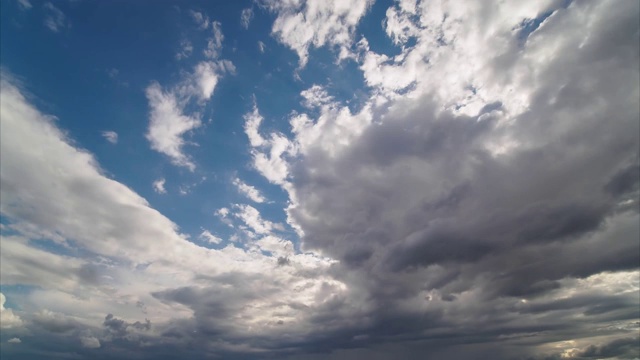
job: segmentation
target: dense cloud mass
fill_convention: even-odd
[[[252,169],[288,195],[287,221],[300,241],[291,241],[283,224],[265,218],[250,204],[233,204],[216,212],[236,234],[227,245],[214,250],[194,243],[175,224],[128,187],[108,177],[91,154],[77,147],[51,116],[43,115],[20,82],[4,71],[2,80],[0,150],[2,214],[1,285],[23,285],[32,289],[10,298],[2,294],[0,350],[8,358],[73,358],[374,359],[640,359],[640,68],[640,4],[636,1],[447,2],[402,0],[391,4],[382,23],[389,40],[401,49],[395,56],[376,52],[364,36],[357,37],[357,25],[372,6],[372,1],[334,2],[310,1],[260,2],[275,18],[271,36],[299,56],[299,69],[309,63],[309,50],[327,45],[339,61],[354,62],[362,73],[369,94],[356,106],[338,101],[322,85],[311,85],[299,95],[306,112],[289,111],[289,133],[266,129],[256,100],[243,119]],[[184,84],[165,91],[155,82],[145,90],[152,110],[148,138],[154,149],[168,156],[173,164],[193,170],[196,166],[183,147],[183,134],[203,124],[196,115],[183,115],[189,98],[209,99],[227,64],[210,62],[210,87],[197,67]],[[234,175],[234,190],[258,204],[270,201],[257,189]],[[254,13],[242,13],[242,27],[248,28]],[[204,230],[212,244],[223,240]],[[165,193],[164,177],[155,190]]]

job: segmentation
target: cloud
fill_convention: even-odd
[[[187,115],[185,109],[195,98],[199,107],[212,96],[220,78],[226,73],[234,74],[236,70],[234,64],[227,60],[221,60],[216,62],[208,61],[199,62],[194,68],[192,74],[186,74],[180,83],[168,89],[164,89],[156,82],[151,83],[146,89],[145,93],[150,106],[149,127],[145,137],[150,141],[152,149],[166,155],[174,165],[188,168],[190,171],[194,171],[196,166],[189,156],[183,152],[183,148],[186,143],[183,137],[202,125],[199,113],[195,112]]]
[[[385,28],[390,39],[401,47],[401,55],[392,58],[373,50],[361,40],[357,60],[372,92],[355,111],[337,102],[321,85],[312,87],[301,94],[309,113],[291,113],[292,136],[281,141],[293,150],[280,157],[284,174],[276,179],[290,197],[289,223],[301,233],[302,250],[315,252],[339,261],[334,273],[346,282],[350,294],[367,294],[370,323],[352,334],[369,347],[383,351],[395,341],[416,340],[436,358],[486,358],[486,354],[500,350],[494,358],[514,359],[521,354],[540,354],[559,341],[600,335],[572,318],[586,315],[597,328],[636,327],[638,299],[629,297],[638,287],[638,155],[639,135],[637,102],[639,74],[637,70],[637,4],[614,10],[597,4],[544,2],[528,5],[505,3],[487,8],[483,17],[478,17],[479,8],[434,2],[399,2],[386,12]],[[258,132],[260,122],[247,115],[245,129],[254,152],[269,144],[269,134]],[[541,25],[528,35],[524,46],[519,28],[530,19],[540,19]],[[628,279],[621,292],[592,288],[595,281],[610,289],[622,278]],[[481,340],[456,330],[461,326],[485,331]],[[484,355],[461,344],[482,343]],[[624,337],[627,330],[611,330],[614,338]],[[349,347],[334,340],[326,347]],[[255,165],[267,179],[277,178]],[[614,44],[605,34],[620,34]]]
[[[197,11],[190,10],[189,13],[190,14],[192,18],[201,29],[208,29],[210,23],[209,18],[207,15],[200,12],[195,12]]]
[[[212,244],[218,244],[222,242],[222,239],[212,234],[207,230],[203,230],[203,232],[198,237]]]
[[[45,26],[49,29],[54,32],[58,32],[64,28],[70,26],[66,16],[62,11],[51,3],[49,1],[43,5],[47,15],[44,22]],[[21,6],[24,3],[20,2]]]
[[[153,182],[153,188],[156,193],[161,194],[165,194],[166,192],[165,185],[165,181],[167,181],[163,178],[161,178]]]
[[[273,238],[258,239],[260,244],[247,244],[247,248],[228,245],[221,249],[210,249],[196,245],[178,232],[177,226],[149,205],[144,199],[125,186],[104,176],[92,155],[71,145],[70,141],[51,119],[29,103],[7,74],[3,74],[0,106],[3,130],[0,134],[0,160],[2,166],[0,210],[7,225],[3,225],[2,252],[2,285],[24,285],[28,292],[20,295],[20,302],[26,311],[20,313],[21,323],[36,342],[27,349],[2,349],[22,356],[36,350],[56,358],[64,351],[81,352],[83,347],[100,346],[106,357],[119,354],[127,359],[144,346],[146,354],[156,357],[189,352],[201,353],[207,347],[220,356],[232,354],[243,357],[270,349],[264,344],[281,341],[289,331],[301,334],[327,331],[314,327],[315,319],[332,310],[314,299],[328,300],[345,292],[343,284],[327,275],[331,260],[311,254],[293,254],[290,242]],[[238,206],[236,216],[256,231],[265,232],[279,226],[264,219],[252,207]],[[7,319],[16,319],[12,309],[3,308],[1,325],[7,326]],[[279,266],[276,254],[288,257],[288,266]],[[203,344],[186,351],[185,343]],[[229,211],[220,210],[222,216],[230,215]],[[304,337],[285,341],[301,341]],[[234,343],[247,344],[239,348]]]
[[[101,134],[107,141],[113,144],[117,144],[118,140],[118,134],[114,131],[103,131]]]
[[[240,21],[241,19],[241,24],[244,29],[248,29],[251,21],[253,19],[254,15],[253,8],[246,8],[242,10]]]
[[[32,5],[29,0],[17,0],[17,1],[19,5],[22,10],[28,10],[32,8]]]
[[[215,212],[224,221],[237,221],[236,240],[217,250],[191,243],[175,224],[126,186],[104,176],[93,156],[73,144],[50,117],[40,113],[4,75],[2,80],[0,149],[3,234],[0,251],[3,283],[28,285],[28,294],[20,295],[22,323],[44,349],[58,355],[61,348],[82,354],[82,337],[95,337],[106,357],[134,358],[142,346],[149,357],[327,359],[372,358],[515,359],[637,357],[640,213],[638,209],[640,126],[637,121],[640,74],[637,67],[638,2],[626,2],[614,7],[599,2],[502,2],[496,6],[402,1],[386,12],[385,31],[400,54],[391,57],[360,41],[354,57],[371,92],[358,106],[346,106],[327,86],[317,85],[300,93],[306,111],[289,113],[290,132],[268,132],[261,128],[262,117],[256,106],[244,118],[254,169],[288,194],[287,221],[301,234],[298,245],[273,233],[279,227],[250,205],[239,204]],[[162,92],[174,96],[178,115],[184,113],[183,99],[198,101],[207,93],[193,77],[194,71],[181,83]],[[524,28],[539,21],[535,29]]]
[[[285,159],[288,155],[295,153],[296,149],[292,145],[286,137],[278,133],[272,133],[269,139],[264,139],[258,130],[263,119],[255,103],[252,112],[244,115],[245,122],[244,129],[252,147],[253,166],[257,170],[271,182],[275,184],[284,184],[288,174],[288,165]]]
[[[151,109],[150,114],[150,122],[148,131],[146,137],[151,143],[151,148],[166,155],[171,159],[171,162],[175,165],[185,167],[192,171],[195,169],[195,165],[182,150],[184,143],[182,136],[189,131],[201,126],[201,120],[195,117],[183,114],[183,106],[175,93],[163,91],[158,83],[152,83],[146,90],[146,95]]]
[[[260,53],[264,53],[266,49],[266,44],[264,42],[260,41],[258,41],[258,51],[259,49]]]
[[[262,203],[266,201],[266,198],[262,195],[260,191],[254,187],[245,183],[238,178],[233,178],[233,185],[235,185],[239,192],[251,200],[257,203]]]
[[[20,338],[15,337],[10,339],[6,342],[10,343],[14,343],[18,344],[22,342]]]
[[[61,313],[51,311],[47,309],[44,309],[35,314],[32,320],[40,328],[52,333],[68,333],[77,329],[81,326],[78,322],[71,318],[66,316]]]
[[[214,212],[214,215],[219,218],[221,222],[222,222],[228,226],[233,228],[234,226],[232,221],[229,217],[230,211],[228,208],[224,207],[219,209]]]
[[[0,328],[5,329],[10,329],[22,326],[22,322],[21,318],[17,315],[13,313],[13,310],[9,308],[5,308],[6,298],[4,294],[0,293]],[[18,341],[13,342],[20,342],[19,338]]]
[[[222,43],[224,39],[224,36],[221,29],[221,23],[216,21],[211,23],[212,34],[213,32],[212,37],[208,38],[207,43],[207,48],[203,52],[206,57],[210,59],[215,59],[219,57],[220,52],[222,48]]]
[[[300,67],[304,67],[308,60],[309,47],[318,48],[329,45],[340,49],[339,59],[343,59],[348,56],[357,24],[367,11],[373,2],[369,0],[358,0],[344,1],[334,0],[328,1],[314,0],[289,2],[269,1],[264,2],[269,10],[276,13],[277,17],[272,28],[272,34],[282,43],[286,45],[297,53]]]
[[[254,231],[258,234],[269,234],[274,228],[275,224],[267,220],[263,220],[258,210],[253,207],[249,205],[237,204],[233,207],[238,210],[234,215],[242,221]]]
[[[95,337],[91,336],[85,336],[80,338],[81,343],[84,348],[88,348],[93,349],[102,347],[101,346],[100,340]]]
[[[180,43],[180,49],[178,53],[176,53],[176,59],[179,60],[185,59],[190,57],[193,52],[193,46],[191,42],[187,39],[183,39]]]

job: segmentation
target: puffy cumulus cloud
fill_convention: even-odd
[[[22,326],[22,321],[20,317],[14,313],[12,309],[8,308],[5,308],[6,298],[4,294],[0,293],[0,328],[5,329],[9,329],[18,327]],[[20,342],[19,338],[18,341],[13,342]]]
[[[22,342],[20,338],[19,338],[16,337],[12,338],[6,341],[9,343],[14,343],[18,344]]]
[[[114,131],[103,131],[101,134],[107,141],[113,144],[117,144],[118,140],[118,134]]]
[[[262,203],[266,201],[266,199],[258,189],[253,186],[247,184],[238,178],[236,176],[232,182],[239,192],[251,200],[257,203]]]
[[[244,129],[252,147],[251,153],[252,155],[254,168],[272,183],[282,185],[284,185],[289,174],[289,170],[287,158],[296,154],[297,148],[291,143],[287,137],[280,133],[271,133],[268,138],[264,138],[260,133],[260,126],[263,119],[255,103],[252,112],[248,113],[244,115],[245,122]]]
[[[283,141],[291,151],[277,157],[285,162],[279,183],[290,195],[289,222],[300,231],[303,250],[317,252],[339,261],[332,274],[346,284],[349,296],[362,295],[364,325],[340,334],[354,342],[335,341],[315,345],[328,349],[362,347],[397,358],[399,343],[412,349],[402,358],[423,358],[426,350],[435,358],[523,358],[554,354],[554,346],[571,340],[596,353],[605,337],[610,341],[627,338],[638,329],[639,203],[639,91],[638,2],[625,2],[614,8],[606,3],[558,2],[467,4],[433,1],[400,1],[387,10],[384,26],[390,39],[402,48],[399,56],[391,57],[369,49],[366,39],[359,42],[358,62],[372,93],[358,111],[339,104],[327,91],[316,85],[301,94],[309,113],[294,113],[290,118],[293,136]],[[268,143],[269,136],[256,131],[260,122],[247,123],[245,128],[255,150]],[[336,351],[335,358],[363,358],[368,353],[364,350]]]
[[[154,181],[152,184],[154,191],[159,194],[165,194],[166,192],[165,184],[166,180],[164,178],[160,178],[160,179]]]
[[[313,47],[317,48],[327,45],[340,49],[339,58],[343,59],[349,56],[355,30],[360,20],[366,13],[373,1],[369,0],[352,0],[348,1],[334,0],[327,1],[319,0],[289,1],[284,2],[268,0],[263,2],[269,10],[276,13],[277,17],[272,28],[272,32],[278,40],[296,52],[299,58],[299,63],[301,67],[305,66],[308,60],[309,48]]]

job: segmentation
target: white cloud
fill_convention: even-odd
[[[160,178],[160,179],[155,180],[152,185],[155,192],[160,194],[164,194],[166,193],[165,184],[166,180],[164,178]]]
[[[64,13],[58,8],[51,3],[48,2],[44,4],[44,8],[47,13],[44,24],[48,28],[54,32],[58,32],[62,29],[69,26],[69,23]]]
[[[113,144],[117,144],[118,140],[118,134],[114,131],[103,131],[101,134],[107,141]]]
[[[260,114],[256,105],[254,104],[252,112],[248,113],[244,115],[245,122],[244,127],[245,132],[249,139],[250,143],[252,147],[258,147],[264,145],[265,141],[262,137],[259,132],[259,128],[263,118]]]
[[[259,49],[260,53],[264,53],[266,49],[266,44],[264,42],[260,41],[258,41],[258,51]]]
[[[20,343],[22,342],[20,338],[15,337],[10,339],[6,342],[11,343]]]
[[[32,8],[32,5],[29,0],[17,0],[17,1],[20,6],[22,10],[28,10]]]
[[[233,183],[236,187],[240,193],[241,193],[251,200],[258,203],[262,203],[266,201],[265,197],[261,194],[259,190],[254,187],[243,182],[243,181],[236,177],[233,179]]]
[[[194,74],[196,78],[201,91],[200,95],[201,99],[209,99],[213,93],[214,90],[218,82],[218,76],[216,72],[216,69],[213,63],[205,62],[201,62],[196,66]]]
[[[253,207],[249,205],[241,204],[235,204],[234,207],[238,211],[233,214],[241,220],[248,226],[257,234],[269,234],[274,228],[274,223],[271,222],[262,218],[259,211]]]
[[[81,343],[84,348],[88,348],[93,349],[98,348],[102,347],[101,346],[100,340],[95,337],[91,336],[84,336],[80,338]]]
[[[252,20],[254,15],[253,8],[246,8],[242,10],[241,15],[241,24],[243,28],[248,29],[249,26],[251,21]]]
[[[190,57],[193,52],[193,46],[191,42],[187,39],[183,39],[180,43],[180,49],[178,53],[176,53],[176,59],[179,60],[185,59]]]
[[[212,244],[218,244],[222,242],[222,239],[212,234],[207,230],[203,230],[199,237],[200,238]]]
[[[271,182],[277,184],[283,184],[288,176],[288,165],[284,158],[289,154],[295,153],[295,149],[286,137],[277,133],[272,133],[269,139],[264,139],[260,134],[259,128],[263,118],[260,114],[256,105],[254,104],[253,111],[244,115],[245,122],[244,129],[252,147],[253,164],[255,169],[257,170]]]
[[[223,207],[215,211],[214,214],[217,218],[218,217],[221,222],[230,227],[233,228],[235,227],[230,217],[229,218],[230,210],[227,208]]]
[[[189,13],[198,26],[203,30],[208,28],[209,26],[209,18],[205,14],[191,10],[190,9]]]
[[[308,52],[310,47],[318,48],[326,45],[337,46],[340,50],[339,59],[349,56],[349,48],[352,43],[355,29],[359,21],[365,14],[374,1],[368,0],[316,0],[283,2],[271,0],[265,2],[270,10],[278,14],[272,28],[272,32],[280,42],[288,46],[298,54],[301,68],[305,66],[308,60]]]
[[[314,85],[308,89],[301,92],[301,96],[304,98],[303,105],[308,108],[314,108],[329,104],[333,102],[333,97],[330,96],[322,86]]]
[[[219,57],[222,47],[222,43],[224,39],[224,36],[221,29],[221,22],[213,21],[211,27],[213,33],[212,37],[208,38],[207,43],[207,48],[203,52],[206,57],[210,59],[216,59]]]
[[[148,131],[146,137],[151,143],[151,148],[168,156],[173,164],[186,167],[193,172],[195,165],[190,159],[182,150],[184,143],[183,135],[192,130],[201,126],[201,121],[194,116],[190,116],[183,114],[183,105],[174,92],[164,92],[158,83],[152,83],[146,90],[146,95],[151,109],[150,114],[150,122]]]
[[[6,298],[4,294],[0,293],[0,328],[5,329],[10,329],[14,328],[21,327],[23,323],[21,319],[18,315],[14,314],[12,309],[5,308]],[[18,342],[20,342],[18,338]]]
[[[207,99],[211,98],[221,76],[226,73],[235,74],[235,66],[229,60],[220,60],[216,62],[204,61],[197,63],[191,74],[186,74],[180,83],[169,89],[163,89],[156,81],[146,88],[146,94],[150,109],[150,121],[146,137],[150,142],[153,149],[168,156],[172,163],[177,166],[183,166],[194,172],[196,166],[189,156],[183,152],[183,147],[186,143],[183,137],[193,130],[200,127],[202,123],[198,111],[186,115],[185,110],[194,97],[201,107]]]

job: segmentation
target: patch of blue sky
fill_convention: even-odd
[[[386,18],[386,11],[392,6],[396,4],[396,1],[390,0],[380,0],[375,1],[367,13],[359,23],[356,39],[357,43],[362,37],[366,38],[372,51],[378,54],[383,54],[392,57],[400,54],[402,50],[402,47],[396,45],[386,33],[384,26],[384,22]]]

